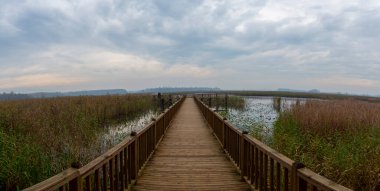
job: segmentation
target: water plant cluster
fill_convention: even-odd
[[[66,97],[46,99],[40,99],[9,101],[0,101],[0,190],[15,190],[25,188],[49,177],[71,166],[73,162],[81,164],[85,164],[102,153],[102,146],[99,137],[107,131],[106,127],[138,116],[143,113],[159,107],[157,101],[149,95],[121,95],[119,96],[96,96]]]
[[[354,100],[310,100],[302,104],[298,104],[280,114],[275,126],[272,147],[284,154],[295,160],[303,163],[314,171],[338,183],[356,190],[374,190],[379,181],[380,167],[380,104]]]

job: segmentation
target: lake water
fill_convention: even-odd
[[[105,151],[117,144],[129,136],[132,131],[137,132],[143,128],[152,121],[152,118],[156,118],[159,114],[159,112],[151,110],[147,112],[132,120],[127,121],[121,124],[115,125],[110,126],[105,129],[107,129],[106,133],[102,134],[99,138],[99,142],[100,141],[102,146],[102,150]]]
[[[260,139],[264,142],[269,143],[271,139],[273,132],[273,126],[279,115],[279,112],[291,108],[295,104],[299,103],[303,103],[308,99],[300,98],[282,98],[266,97],[248,96],[244,96],[246,106],[244,109],[240,110],[229,108],[227,113],[222,111],[220,113],[224,116],[233,124],[239,129],[248,131],[256,137]]]

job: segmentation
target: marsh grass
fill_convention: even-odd
[[[157,103],[150,95],[125,95],[121,96],[90,96],[43,99],[8,101],[0,101],[0,190],[15,190],[24,188],[34,184],[66,169],[74,162],[85,164],[97,156],[101,154],[101,147],[98,140],[99,135],[104,132],[106,126],[131,119],[149,110],[157,108]]]
[[[336,182],[356,190],[374,190],[377,183],[380,170],[380,104],[354,100],[333,100],[328,101],[308,101],[303,104],[299,104],[281,114],[275,125],[273,141],[273,147],[282,153],[295,160],[303,162],[307,167],[324,176]]]
[[[227,105],[226,103],[226,99],[225,95],[221,94],[223,95],[218,95],[216,98],[214,95],[210,96],[205,95],[204,97],[200,97],[201,101],[205,103],[207,105],[212,108],[221,109],[225,109],[226,104],[227,106],[227,108],[241,110],[245,109],[246,104],[244,98],[240,96],[228,95],[227,98]],[[210,104],[211,102],[211,106]]]

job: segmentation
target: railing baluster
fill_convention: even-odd
[[[252,185],[254,185],[255,179],[255,147],[254,145],[250,145],[251,155],[250,153],[251,158],[250,163],[251,161],[251,167],[250,172],[251,170],[250,177],[250,181]]]
[[[260,169],[259,164],[259,151],[257,147],[255,147],[255,188],[258,189],[259,187],[259,178],[260,174],[259,169]]]
[[[125,183],[124,178],[124,149],[120,152],[119,157],[120,157],[119,160],[119,165],[120,163],[119,170],[119,178],[120,186],[120,190],[124,190],[125,185],[123,184]]]
[[[120,171],[119,162],[119,155],[116,155],[115,158],[115,178],[114,189],[117,191],[119,191],[119,169]]]
[[[130,144],[128,150],[128,160],[129,158],[128,163],[128,184],[130,184],[131,183],[133,178],[132,179],[134,171],[133,167],[132,167],[134,163],[134,158],[133,160],[132,156],[134,152],[134,145],[132,144]]]
[[[264,158],[264,189],[267,190],[268,186],[268,157],[266,153],[265,152],[263,156]]]
[[[91,191],[92,191],[92,187],[91,176],[87,176],[86,179],[86,190]]]
[[[286,168],[284,168],[284,190],[287,191],[289,190],[289,176],[288,169]]]
[[[100,177],[99,169],[98,168],[95,172],[94,179],[94,181],[95,185],[94,183],[95,189],[95,191],[99,191],[101,190]]]
[[[114,158],[112,158],[109,162],[109,179],[110,189],[111,191],[115,191],[114,184]]]
[[[307,185],[308,185],[306,181],[301,178],[299,178],[298,181],[299,182],[297,191],[306,191],[307,189]]]
[[[128,160],[129,162],[128,155],[128,147],[124,148],[124,153],[123,151],[124,157],[124,169],[123,167],[124,173],[123,172],[124,178],[124,185],[123,189],[128,188],[129,183],[128,178],[128,172],[129,174],[128,165]]]
[[[69,187],[70,191],[82,191],[83,189],[82,180],[81,182],[81,177],[78,177],[74,179],[69,182]]]
[[[102,167],[103,177],[102,176],[103,180],[103,189],[101,190],[106,191],[108,190],[107,171],[107,167],[105,163]]]
[[[273,191],[274,191],[274,161],[271,157],[270,159],[270,190]]]
[[[278,161],[276,164],[276,178],[277,182],[276,187],[277,189],[275,190],[280,191],[281,189],[281,165]]]

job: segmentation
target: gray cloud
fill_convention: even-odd
[[[56,0],[47,2],[40,0],[10,1],[0,0],[0,90],[9,90],[30,91],[34,89],[46,90],[104,88],[111,86],[132,89],[136,89],[160,85],[217,86],[228,89],[274,89],[280,87],[313,89],[317,88],[328,91],[380,94],[379,60],[380,42],[380,3],[374,0],[363,3],[357,0],[348,2],[341,0],[332,1],[304,2],[293,0],[279,1],[199,1],[155,1],[151,0],[111,1],[72,1]],[[51,84],[26,83],[22,80],[33,81],[34,76],[37,79],[54,79]],[[148,70],[131,68],[134,61]],[[153,72],[160,72],[166,75],[157,75]],[[177,75],[185,72],[189,75]]]

